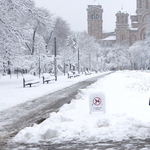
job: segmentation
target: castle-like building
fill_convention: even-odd
[[[100,43],[106,46],[115,44],[116,43],[121,45],[125,44],[129,46],[133,45],[136,41],[144,40],[146,37],[146,21],[147,19],[150,15],[150,0],[136,0],[137,6],[135,14],[131,14],[130,17],[131,21],[131,25],[129,25],[129,15],[127,12],[119,11],[116,14],[116,28],[114,31],[110,32],[104,32],[103,29],[103,16],[102,18],[103,11],[102,6],[99,4],[93,3],[92,5],[88,5],[87,12],[87,18],[88,24],[87,22],[88,28],[88,34],[92,36],[93,36],[100,41]]]

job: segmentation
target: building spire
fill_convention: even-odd
[[[121,12],[123,13],[124,12],[123,5],[121,7]]]
[[[94,5],[98,5],[97,1],[95,0],[93,2]]]
[[[121,10],[123,13],[123,6],[122,4]]]

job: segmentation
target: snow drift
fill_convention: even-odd
[[[32,127],[28,127],[22,130],[15,136],[13,140],[19,142],[28,142],[51,141],[57,142],[74,140],[83,141],[109,141],[107,140],[119,141],[128,139],[132,138],[141,139],[145,139],[150,137],[150,106],[148,105],[149,101],[150,73],[137,71],[119,71],[99,80],[95,83],[87,88],[80,91],[76,99],[72,100],[71,104],[66,104],[62,107],[60,109],[58,113],[51,113],[49,118],[40,124],[38,125],[36,124]],[[106,98],[106,114],[99,113],[95,113],[89,114],[89,97],[93,90],[105,92]]]

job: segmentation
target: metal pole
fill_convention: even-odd
[[[54,39],[54,56],[57,57],[56,46],[56,36]]]
[[[40,77],[40,71],[41,73],[40,69],[41,71],[40,64],[40,49],[39,52],[39,79]]]
[[[79,51],[79,47],[78,49],[78,74],[80,74],[80,60]]]
[[[17,80],[18,78],[18,66],[17,68]]]
[[[69,71],[72,69],[72,65],[70,63],[70,70]]]
[[[66,69],[66,65],[64,61],[64,77],[65,75]]]
[[[70,65],[70,59],[68,59],[68,71],[72,70],[69,68],[71,68]]]
[[[54,39],[54,69],[55,81],[57,81],[57,58],[56,45],[56,36]]]
[[[89,53],[89,69],[91,72],[91,53]]]

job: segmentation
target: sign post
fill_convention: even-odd
[[[105,95],[105,94],[101,92],[96,92],[98,93],[92,93],[94,94],[90,95],[89,100],[90,113],[93,112],[104,112],[104,114],[106,110]]]

